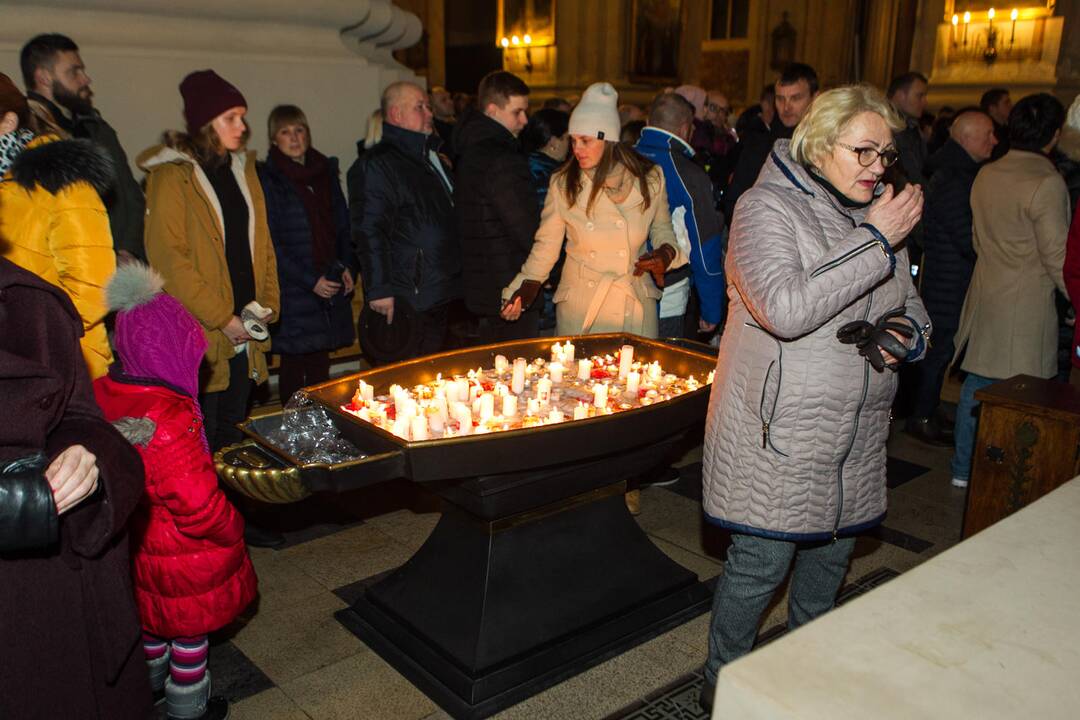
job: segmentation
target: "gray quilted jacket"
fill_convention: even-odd
[[[875,372],[852,345],[843,345],[835,338],[839,326],[858,319],[873,321],[889,310],[905,305],[909,322],[924,331],[913,339],[910,361],[922,358],[930,321],[909,277],[906,250],[893,253],[875,228],[862,225],[866,210],[845,208],[788,155],[788,140],[778,140],[754,187],[740,198],[734,214],[727,259],[729,313],[721,344],[706,426],[704,454],[704,508],[711,521],[734,531],[788,540],[815,540],[856,533],[880,522],[886,510],[886,441],[897,376],[893,371]]]

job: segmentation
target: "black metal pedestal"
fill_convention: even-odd
[[[626,510],[623,495],[626,479],[661,461],[675,437],[646,448],[589,462],[528,473],[481,478],[446,485],[439,492],[452,504],[424,545],[403,567],[369,589],[353,606],[336,614],[340,621],[455,718],[484,718],[707,611],[712,591],[691,572],[670,560],[649,540]]]

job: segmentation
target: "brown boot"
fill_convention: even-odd
[[[636,516],[640,514],[641,510],[641,493],[640,488],[626,491],[624,497],[627,508],[632,516]]]

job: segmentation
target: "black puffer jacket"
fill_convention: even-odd
[[[428,310],[460,296],[461,255],[450,188],[431,164],[429,153],[437,147],[439,140],[435,133],[429,136],[385,124],[382,141],[367,151],[352,165],[347,176],[353,241],[360,267],[365,298],[371,300],[394,296],[407,298],[416,310]]]
[[[959,318],[975,264],[976,256],[972,243],[972,211],[970,201],[971,189],[980,166],[958,143],[950,138],[932,160],[935,171],[926,190],[923,220],[925,261],[921,295],[935,327],[958,327]]]
[[[731,179],[722,197],[722,210],[725,220],[729,225],[734,215],[734,208],[739,198],[755,184],[761,171],[773,148],[775,141],[779,139],[791,139],[794,129],[783,125],[778,116],[768,130],[760,120],[755,124],[761,129],[745,133],[736,149],[738,153]]]
[[[463,278],[465,303],[471,313],[488,316],[497,315],[501,308],[501,292],[516,276],[530,252],[539,222],[539,207],[529,163],[512,134],[498,122],[476,111],[463,120],[453,139],[458,155],[455,189],[455,198],[463,255]]]

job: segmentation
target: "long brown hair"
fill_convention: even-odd
[[[595,202],[603,188],[604,180],[621,165],[634,178],[638,181],[640,191],[643,198],[643,210],[647,209],[651,202],[651,192],[649,187],[648,174],[655,164],[632,149],[629,145],[619,142],[605,142],[604,150],[600,160],[595,169],[592,187],[586,205],[586,214],[590,215]],[[582,188],[582,170],[575,155],[571,152],[568,161],[555,173],[565,176],[565,190],[567,201],[570,206],[574,206]]]
[[[200,128],[196,133],[192,134],[171,130],[164,133],[162,139],[163,144],[189,155],[201,165],[210,166],[222,160],[226,154],[226,150],[213,126],[211,121]],[[250,128],[244,119],[245,129],[242,140],[245,148],[250,135]]]

